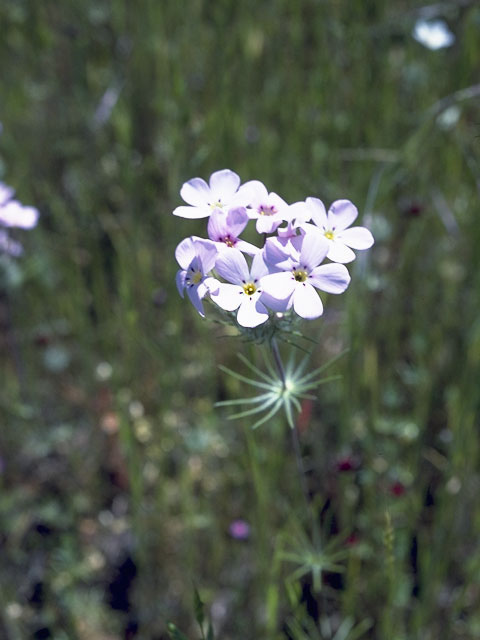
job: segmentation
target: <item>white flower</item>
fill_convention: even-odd
[[[263,276],[267,274],[268,270],[260,254],[255,255],[250,271],[245,258],[239,250],[231,248],[231,250],[220,254],[215,265],[216,272],[231,284],[220,283],[217,292],[211,292],[211,299],[225,310],[230,311],[238,310],[237,320],[240,325],[246,327],[255,327],[267,321],[269,317],[269,312],[261,300],[263,290],[261,284]]]
[[[432,50],[436,50],[451,46],[455,40],[455,36],[449,29],[445,21],[440,19],[429,21],[420,18],[415,24],[412,35],[420,44]]]
[[[269,193],[264,185],[260,181],[252,180],[244,185],[250,191],[250,206],[247,210],[248,218],[257,220],[256,225],[256,229],[258,233],[273,233],[282,222],[290,219],[289,210],[289,206],[281,197],[274,193]]]
[[[338,200],[333,203],[327,213],[324,204],[317,198],[310,197],[306,199],[306,204],[309,209],[314,225],[303,223],[301,228],[306,231],[317,228],[322,232],[329,244],[327,258],[337,263],[347,263],[355,260],[355,254],[351,249],[362,250],[370,248],[374,243],[373,237],[369,230],[364,227],[358,227],[348,228],[358,216],[358,209],[348,200]]]
[[[319,317],[323,312],[323,303],[314,288],[336,294],[342,293],[348,286],[350,279],[348,271],[344,265],[333,263],[319,266],[329,251],[330,246],[328,241],[317,229],[309,232],[304,236],[298,258],[290,258],[288,268],[285,264],[282,271],[264,276],[262,283],[263,290],[269,295],[278,300],[284,300],[286,309],[293,307],[296,313],[303,318],[310,319]]]
[[[176,259],[182,269],[177,272],[176,279],[176,283],[179,293],[183,297],[185,288],[192,303],[202,317],[205,317],[202,300],[211,290],[216,290],[218,282],[215,279],[206,275],[212,270],[218,253],[215,244],[207,240],[203,240],[198,238],[185,238],[177,247],[175,253]]]
[[[228,168],[213,173],[210,177],[208,185],[202,178],[194,178],[183,184],[180,194],[183,199],[189,206],[179,206],[173,211],[174,215],[191,219],[207,217],[216,209],[227,213],[229,209],[248,205],[250,198],[250,190],[247,184],[240,187],[240,177]]]
[[[24,206],[18,201],[13,199],[14,191],[12,188],[0,182],[0,225],[8,227],[17,227],[25,229],[32,229],[37,223],[39,215],[37,208],[29,206]]]

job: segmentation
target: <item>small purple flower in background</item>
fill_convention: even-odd
[[[202,300],[207,294],[211,288],[216,289],[218,284],[214,278],[206,276],[214,266],[216,258],[218,254],[217,248],[213,242],[196,238],[185,238],[177,247],[175,253],[176,259],[182,269],[177,272],[176,280],[177,288],[183,298],[185,288],[192,303],[202,317],[205,317]]]
[[[339,294],[346,290],[350,281],[350,277],[348,271],[344,265],[335,263],[320,265],[327,255],[330,247],[329,243],[317,230],[306,233],[303,240],[298,258],[290,257],[289,266],[285,265],[283,271],[267,275],[262,280],[262,286],[267,294],[278,300],[285,300],[285,309],[293,308],[299,316],[308,319],[318,318],[323,312],[323,303],[314,288],[330,293]]]
[[[219,210],[214,210],[209,219],[207,228],[209,237],[216,245],[219,252],[232,248],[236,248],[241,251],[250,255],[254,255],[260,251],[256,246],[238,238],[247,225],[249,218],[244,207],[241,208],[231,209],[226,215]]]
[[[374,243],[373,237],[369,230],[364,227],[358,227],[348,228],[358,216],[358,209],[348,200],[338,200],[333,203],[327,213],[323,202],[317,198],[308,197],[306,202],[311,214],[311,218],[316,226],[320,229],[330,245],[326,258],[339,263],[347,263],[353,261],[356,257],[352,249],[363,250],[370,248]],[[306,230],[314,226],[305,222],[302,227]]]
[[[242,253],[235,248],[230,251],[222,253],[215,263],[215,270],[230,284],[220,283],[217,292],[211,292],[211,298],[219,306],[227,311],[233,311],[238,309],[237,321],[241,326],[253,328],[267,321],[269,317],[269,312],[261,300],[262,293],[261,278],[269,272],[260,253],[255,256],[250,270]]]
[[[248,205],[250,198],[250,188],[247,183],[240,188],[240,177],[231,170],[225,169],[212,173],[208,184],[201,178],[195,178],[183,184],[180,193],[181,197],[189,206],[179,206],[173,211],[174,215],[191,219],[207,217],[216,209],[226,213],[229,209]]]
[[[290,219],[289,210],[289,206],[281,197],[274,193],[269,193],[264,185],[259,181],[254,180],[245,184],[249,187],[251,197],[250,202],[250,206],[247,210],[248,218],[256,220],[256,229],[258,233],[273,233],[282,222]]]
[[[239,540],[245,540],[249,538],[250,534],[250,526],[245,520],[241,519],[236,519],[230,523],[229,529],[229,533],[232,538]]]

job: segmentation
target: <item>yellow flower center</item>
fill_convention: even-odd
[[[231,248],[235,246],[235,242],[229,237],[225,237],[224,240],[223,240],[226,245]]]
[[[305,270],[299,269],[295,269],[293,272],[294,279],[298,282],[305,282],[308,276],[307,272]]]
[[[262,205],[258,210],[260,215],[270,216],[275,214],[276,210],[274,206]]]
[[[325,231],[324,236],[329,240],[333,240],[334,238],[334,232],[330,230],[329,231]]]
[[[249,296],[251,296],[256,292],[257,288],[253,283],[245,283],[243,286],[244,293]]]
[[[202,274],[200,271],[196,271],[198,272],[195,272],[191,279],[191,280],[195,285],[199,283],[202,279]]]

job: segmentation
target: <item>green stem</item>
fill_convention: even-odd
[[[310,498],[302,454],[298,430],[296,423],[291,430],[293,447],[295,454],[297,468],[305,504],[306,510],[312,520],[313,532],[316,529],[314,515],[310,507]],[[285,369],[281,357],[278,345],[274,337],[272,338],[271,343],[272,354],[279,374],[285,389],[286,379]]]

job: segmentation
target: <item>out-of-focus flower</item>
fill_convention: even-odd
[[[373,237],[369,230],[364,227],[358,227],[348,228],[358,216],[358,209],[348,200],[338,200],[333,203],[327,213],[323,203],[319,198],[306,198],[306,203],[311,213],[311,218],[316,226],[321,230],[324,236],[328,241],[330,246],[326,258],[339,263],[347,263],[355,260],[355,254],[351,249],[364,250],[370,248],[374,243]],[[302,228],[307,229],[313,225],[306,223]]]
[[[392,495],[396,497],[400,497],[405,494],[406,490],[406,488],[404,484],[398,480],[397,479],[390,487],[390,491]]]
[[[338,472],[346,472],[354,470],[358,467],[357,461],[350,455],[345,455],[337,459],[335,466]]]
[[[210,177],[208,185],[202,178],[194,178],[183,184],[180,192],[181,198],[190,206],[179,206],[173,211],[174,215],[187,218],[201,218],[210,216],[213,211],[217,209],[226,213],[232,208],[247,206],[250,200],[250,187],[248,182],[240,188],[240,177],[228,168],[213,173]]]
[[[229,529],[229,533],[232,538],[239,540],[245,540],[249,538],[250,534],[250,526],[245,520],[241,519],[236,519],[230,523]]]
[[[24,206],[18,201],[13,199],[14,191],[13,189],[4,184],[0,183],[0,225],[7,227],[17,227],[27,229],[33,228],[37,223],[39,214],[36,208],[29,206]]]
[[[176,282],[179,293],[183,297],[185,288],[192,303],[203,318],[204,313],[202,300],[212,287],[215,288],[217,282],[214,278],[208,277],[208,273],[212,270],[218,253],[215,244],[211,241],[199,239],[185,238],[177,247],[175,253],[177,261],[182,269],[177,272]]]
[[[415,40],[427,48],[432,50],[436,50],[453,45],[455,38],[454,34],[450,31],[446,22],[440,19],[430,20],[420,19],[415,23],[412,34]]]

